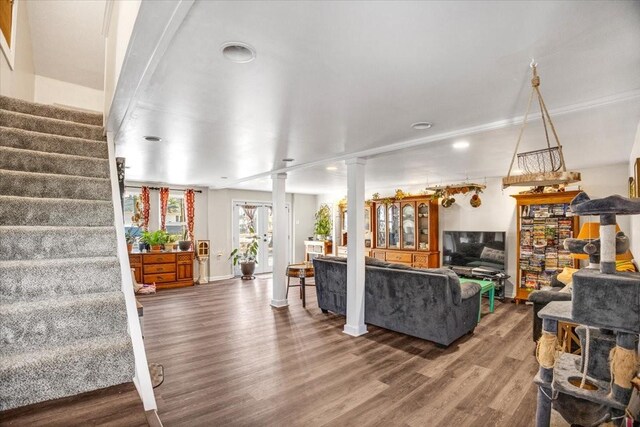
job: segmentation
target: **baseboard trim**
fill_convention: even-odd
[[[208,277],[208,281],[211,282],[212,282],[231,279],[235,277],[233,274],[229,274],[231,275],[213,276]]]
[[[272,299],[271,302],[271,306],[275,308],[280,308],[287,307],[288,305],[288,300],[286,299],[282,300],[278,300]]]
[[[367,328],[365,324],[361,325],[351,325],[345,324],[344,326],[343,333],[344,333],[351,336],[357,337],[365,334],[369,332],[368,331]]]

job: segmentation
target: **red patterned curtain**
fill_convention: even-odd
[[[146,186],[141,186],[141,196],[140,196],[142,207],[142,226],[143,230],[148,231],[149,217],[150,208],[149,197],[149,188]]]
[[[169,187],[161,187],[160,190],[160,207],[161,221],[161,225],[160,229],[166,232],[166,217],[167,207],[169,195]]]
[[[195,246],[194,233],[194,218],[195,194],[193,189],[186,189],[185,192],[185,200],[186,208],[187,224],[189,237]]]

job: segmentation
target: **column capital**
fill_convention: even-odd
[[[354,158],[346,159],[345,162],[346,165],[354,164],[358,164],[362,165],[366,164],[366,160],[365,158],[358,157]]]
[[[271,175],[271,179],[273,180],[280,179],[287,179],[287,173],[275,173]]]

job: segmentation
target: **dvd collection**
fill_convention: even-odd
[[[568,204],[552,204],[550,205],[527,205],[522,207],[520,235],[520,287],[530,290],[539,289],[550,285],[551,279],[554,274],[565,267],[573,267],[574,263],[569,251],[564,249],[564,239],[573,237],[573,220]]]

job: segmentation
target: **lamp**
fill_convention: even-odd
[[[580,240],[595,240],[599,238],[600,224],[597,222],[585,222],[582,226],[578,235],[576,238]],[[596,268],[600,261],[600,256],[599,251],[591,255],[584,253],[572,253],[571,255],[574,259],[583,260],[589,259],[590,263],[589,268]],[[624,253],[616,255],[616,261],[630,261],[634,258],[628,248]],[[616,224],[616,233],[620,232],[621,230],[618,224]]]

